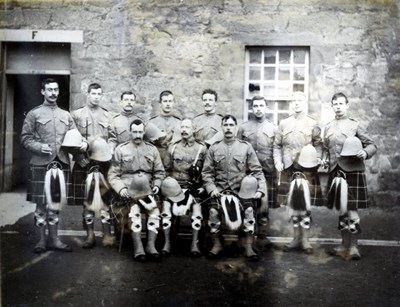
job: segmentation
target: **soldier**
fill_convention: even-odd
[[[115,116],[111,120],[108,141],[113,152],[118,145],[131,140],[131,134],[129,128],[130,124],[136,119],[142,119],[137,116],[136,111],[136,95],[131,91],[126,91],[121,94],[120,104],[122,111],[121,109],[121,113]]]
[[[21,143],[23,147],[32,153],[32,157],[30,161],[30,172],[29,179],[30,189],[26,199],[37,204],[35,212],[35,225],[39,227],[40,239],[34,249],[34,253],[42,253],[49,249],[69,252],[73,249],[58,239],[58,232],[59,214],[63,204],[65,204],[67,196],[67,189],[66,185],[69,179],[69,159],[67,153],[60,148],[67,131],[77,128],[69,112],[60,109],[57,105],[57,100],[59,93],[59,85],[57,81],[53,79],[47,79],[42,82],[41,93],[44,97],[43,104],[31,110],[27,115],[24,121],[21,136]],[[86,151],[87,144],[81,141],[80,151]],[[49,236],[49,241],[46,242],[45,228],[48,224]]]
[[[172,143],[178,140],[180,136],[179,130],[180,124],[180,118],[174,114],[174,106],[175,102],[173,94],[171,91],[166,90],[166,91],[161,92],[159,99],[161,110],[160,114],[149,119],[149,123],[153,124],[166,134],[166,137],[161,139],[154,143],[160,153],[161,159],[164,161],[166,155],[167,147]]]
[[[201,256],[198,244],[198,237],[202,222],[201,201],[200,195],[203,191],[201,179],[201,171],[207,150],[205,145],[194,138],[193,133],[195,129],[193,122],[189,119],[185,119],[181,121],[180,131],[182,139],[168,147],[165,163],[165,167],[167,174],[176,180],[164,180],[161,191],[165,197],[163,203],[162,221],[165,237],[165,243],[161,252],[165,255],[169,255],[171,249],[170,244],[171,212],[175,213],[180,212],[181,215],[185,215],[189,210],[192,212],[192,240],[190,256],[194,257]],[[171,210],[175,208],[184,208],[184,210]],[[177,194],[181,197],[174,198]]]
[[[282,172],[278,192],[278,201],[285,203],[290,207],[291,219],[293,223],[294,234],[294,238],[291,243],[285,245],[284,250],[287,251],[300,248],[307,254],[313,253],[313,249],[308,240],[311,223],[311,216],[310,205],[319,205],[322,197],[317,167],[321,162],[322,147],[321,130],[317,125],[317,122],[305,113],[306,107],[306,98],[303,92],[294,92],[292,98],[291,105],[294,112],[292,115],[280,122],[274,143],[274,159],[275,167],[278,172]],[[314,146],[316,165],[309,165],[304,164],[306,167],[299,164],[299,157],[302,150],[306,145],[310,145]],[[296,195],[301,197],[292,197]]]
[[[347,113],[349,106],[347,97],[342,93],[338,93],[332,96],[332,107],[335,113],[335,119],[326,125],[325,129],[324,148],[324,163],[329,163],[329,176],[328,185],[329,189],[328,198],[328,207],[335,208],[339,211],[339,219],[338,228],[341,232],[342,240],[342,244],[332,249],[330,254],[342,256],[355,260],[362,259],[357,246],[358,236],[361,232],[360,223],[360,218],[357,210],[367,208],[368,202],[367,185],[364,171],[365,169],[364,160],[369,159],[376,153],[377,148],[374,142],[368,135],[365,129],[360,126],[359,122],[349,117]]]
[[[273,160],[273,144],[277,128],[275,124],[274,124],[266,118],[267,102],[263,97],[259,96],[252,97],[252,105],[253,117],[239,127],[238,138],[249,142],[253,147],[262,166],[267,185],[267,195],[261,199],[257,212],[258,221],[257,238],[257,242],[260,247],[263,247],[271,244],[267,237],[267,232],[269,221],[269,207],[274,208],[278,207],[276,200],[276,173]]]
[[[251,260],[257,261],[259,259],[252,247],[255,219],[255,207],[252,200],[260,200],[266,193],[265,180],[262,169],[254,150],[250,144],[236,138],[237,130],[237,119],[231,115],[226,115],[221,119],[222,131],[225,137],[222,141],[214,143],[209,149],[203,166],[202,177],[204,182],[204,186],[209,195],[214,198],[220,198],[221,206],[217,202],[213,202],[210,209],[208,225],[209,225],[213,246],[208,255],[209,258],[217,258],[222,250],[222,247],[219,236],[221,222],[220,217],[222,209],[227,227],[234,230],[242,226],[244,234],[243,246],[244,248],[244,255]],[[243,201],[244,219],[243,226],[241,220],[242,213],[236,196],[239,191],[242,181],[249,173],[256,178],[258,186],[252,198]],[[225,191],[230,191],[229,195],[225,195]]]
[[[89,143],[89,150],[92,157],[100,157],[100,160],[92,159],[87,163],[82,163],[82,160],[78,157],[72,172],[73,185],[71,191],[71,198],[75,205],[83,205],[83,225],[87,232],[87,237],[82,246],[84,248],[91,248],[95,246],[94,220],[95,216],[101,217],[103,236],[102,242],[104,246],[112,246],[116,240],[111,233],[110,224],[111,219],[109,209],[109,200],[107,190],[108,185],[105,178],[110,165],[111,155],[111,151],[107,144],[110,121],[110,113],[105,109],[100,106],[103,94],[101,86],[97,83],[93,83],[88,86],[86,106],[79,108],[71,113],[79,131],[82,135]],[[97,204],[97,206],[93,206],[93,195]],[[101,191],[101,195],[94,196],[94,190],[97,194]],[[93,193],[89,193],[91,184]],[[98,185],[98,190],[93,186]],[[94,212],[94,208],[99,209]]]
[[[130,129],[132,138],[131,141],[121,144],[115,149],[114,158],[110,169],[108,173],[108,179],[110,184],[117,194],[131,206],[129,216],[131,219],[132,236],[134,245],[134,258],[141,262],[146,261],[146,255],[143,249],[141,238],[142,221],[141,216],[142,211],[146,212],[148,218],[147,227],[147,243],[146,250],[147,256],[150,260],[157,261],[161,261],[161,256],[154,246],[158,231],[160,218],[160,212],[154,198],[149,196],[158,194],[162,181],[165,176],[165,171],[161,161],[160,156],[156,148],[149,143],[143,141],[145,130],[145,125],[141,120],[137,119],[131,123]]]
[[[195,138],[203,142],[209,146],[215,142],[223,140],[223,135],[221,131],[221,121],[222,115],[216,113],[216,106],[218,99],[217,92],[211,89],[205,89],[202,94],[202,100],[205,112],[196,116],[194,119],[194,124],[196,125]]]

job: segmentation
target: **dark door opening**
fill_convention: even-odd
[[[69,103],[70,95],[69,91],[70,85],[70,75],[59,75],[55,76],[51,75],[9,75],[9,84],[13,84],[14,88],[14,109],[13,132],[13,151],[12,155],[13,159],[12,176],[12,190],[21,190],[26,188],[28,175],[28,170],[30,157],[30,153],[20,145],[20,135],[22,130],[22,126],[26,115],[30,110],[42,104],[43,102],[43,97],[41,94],[41,82],[47,78],[53,78],[59,82],[60,93],[58,99],[58,106],[65,110],[69,111]]]

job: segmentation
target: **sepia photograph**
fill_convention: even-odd
[[[162,307],[245,306],[400,306],[400,0],[0,0],[0,306],[158,306]]]

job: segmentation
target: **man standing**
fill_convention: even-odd
[[[244,141],[237,139],[237,119],[231,115],[226,115],[221,119],[222,130],[224,137],[222,141],[214,143],[209,149],[204,164],[202,175],[205,189],[212,198],[223,198],[224,192],[229,191],[237,195],[240,189],[242,181],[249,173],[257,180],[258,187],[252,199],[255,200],[261,199],[266,193],[265,180],[262,169],[255,152],[251,145]],[[220,217],[221,213],[221,206],[224,211],[225,221],[228,221],[227,211],[235,210],[234,218],[238,221],[242,221],[238,213],[240,207],[234,198],[230,197],[221,201],[222,205],[217,202],[212,203],[209,215],[209,222],[210,230],[213,246],[208,255],[209,258],[217,258],[222,250],[222,247],[219,236],[221,222]],[[255,218],[255,207],[252,201],[247,201],[242,203],[245,217],[243,222],[244,242],[243,244],[245,257],[257,262],[258,256],[254,251],[252,247]],[[224,206],[224,201],[228,201],[228,205]]]
[[[166,197],[163,202],[163,210],[162,215],[165,238],[165,244],[161,252],[168,255],[170,251],[171,208],[181,205],[182,208],[187,207],[186,211],[192,210],[192,233],[191,256],[196,257],[200,256],[200,252],[198,244],[198,236],[202,222],[202,215],[200,203],[201,199],[199,196],[199,189],[202,191],[201,172],[207,150],[205,145],[196,140],[193,135],[195,128],[193,122],[189,119],[185,119],[181,121],[180,130],[182,139],[175,143],[171,144],[168,148],[164,166],[168,175],[175,179],[180,186],[176,187],[172,184],[166,187],[168,182],[163,181],[163,185],[168,191],[161,191],[167,193],[171,189],[172,194],[177,195],[177,190],[184,189],[185,197],[181,200],[186,202],[178,205]],[[191,200],[191,204],[186,203]]]
[[[130,125],[135,119],[141,119],[137,116],[135,107],[136,105],[136,95],[131,91],[126,91],[121,94],[121,99],[120,103],[121,109],[121,113],[115,116],[111,120],[109,134],[109,143],[113,152],[118,145],[131,140]]]
[[[152,117],[149,121],[149,123],[153,124],[166,134],[166,137],[161,139],[159,142],[154,142],[154,144],[160,152],[161,159],[164,161],[166,154],[167,148],[170,144],[174,142],[179,138],[179,134],[180,118],[174,114],[174,106],[175,102],[174,97],[172,92],[168,90],[161,92],[159,101],[161,109],[161,111],[159,115]]]
[[[252,145],[263,168],[264,175],[266,179],[268,195],[264,196],[261,200],[257,212],[258,223],[257,236],[257,242],[259,246],[263,247],[271,242],[267,239],[267,232],[269,221],[269,207],[274,208],[278,207],[276,200],[276,175],[273,158],[273,144],[277,128],[275,124],[274,124],[266,118],[267,102],[262,96],[255,96],[252,100],[252,105],[253,117],[241,125],[238,134],[238,138],[248,142]]]
[[[315,152],[316,150],[316,160],[321,164],[322,145],[321,130],[314,119],[306,115],[305,111],[307,106],[305,94],[301,92],[293,92],[291,104],[294,114],[280,122],[274,143],[274,159],[275,167],[278,172],[282,172],[281,177],[281,182],[278,193],[278,201],[281,203],[287,203],[292,210],[292,214],[291,219],[293,223],[294,237],[291,243],[285,245],[284,250],[287,251],[300,248],[307,254],[313,253],[313,249],[309,242],[308,238],[311,225],[311,216],[310,205],[321,205],[318,203],[322,198],[319,177],[317,171],[318,166],[308,169],[303,168],[299,163],[299,157],[303,148],[308,145],[312,145]],[[302,197],[293,197],[293,183],[298,179],[302,184],[297,194]],[[307,186],[303,185],[308,182]]]
[[[41,93],[44,97],[43,104],[31,110],[27,115],[23,124],[21,136],[21,143],[23,147],[32,153],[32,157],[30,161],[30,193],[27,198],[30,201],[37,204],[35,212],[35,225],[39,227],[40,240],[36,245],[34,249],[34,253],[42,253],[49,249],[69,252],[73,250],[58,239],[58,233],[59,213],[62,206],[66,201],[67,196],[66,185],[68,181],[69,165],[69,161],[68,154],[60,149],[66,133],[70,130],[76,128],[70,113],[61,109],[57,105],[57,99],[59,95],[59,85],[57,81],[53,79],[47,79],[42,82]],[[46,243],[45,228],[48,224],[49,235],[49,239]],[[87,144],[82,141],[81,150],[85,151]]]
[[[142,227],[141,212],[145,211],[148,219],[147,226],[147,241],[146,252],[149,259],[157,262],[161,260],[161,256],[155,248],[155,243],[158,231],[160,218],[160,212],[158,206],[150,194],[158,194],[162,181],[165,176],[165,171],[161,161],[160,156],[156,148],[149,143],[143,141],[145,130],[145,125],[141,120],[137,119],[132,122],[130,127],[131,137],[131,141],[121,144],[115,149],[114,158],[110,169],[108,173],[108,179],[110,184],[117,194],[131,206],[129,216],[131,219],[132,236],[134,245],[134,257],[137,261],[144,262],[146,258],[141,239],[141,231]],[[149,185],[151,185],[151,189],[148,193],[143,193]]]
[[[103,94],[101,86],[95,82],[89,85],[87,93],[87,102],[85,106],[74,111],[71,114],[81,135],[89,142],[89,151],[100,150],[111,152],[106,143],[102,143],[107,147],[103,149],[96,146],[98,139],[108,140],[108,133],[110,122],[110,113],[105,109],[100,106]],[[71,191],[71,197],[75,205],[84,205],[83,216],[83,223],[87,233],[87,237],[82,247],[85,248],[92,248],[95,244],[94,224],[95,212],[89,209],[87,195],[85,195],[88,188],[86,185],[91,183],[86,180],[92,178],[90,177],[91,170],[95,170],[97,176],[105,177],[109,167],[109,161],[104,161],[100,162],[92,159],[87,166],[78,159],[75,164],[72,173],[73,185]],[[111,234],[110,225],[111,219],[109,209],[109,204],[107,203],[99,215],[101,216],[101,220],[103,233],[103,246],[113,245],[115,240]],[[97,184],[101,183],[101,180],[95,183]],[[104,202],[109,202],[106,198]]]
[[[194,123],[196,127],[195,138],[203,142],[209,146],[215,142],[223,140],[223,135],[221,131],[221,120],[222,116],[216,113],[216,106],[218,98],[217,92],[211,89],[205,89],[202,94],[202,100],[205,112],[196,116],[194,119]]]
[[[365,169],[364,160],[371,158],[376,153],[377,148],[374,142],[356,120],[348,117],[347,113],[349,106],[347,97],[342,93],[337,93],[332,98],[332,107],[335,113],[335,119],[326,125],[325,129],[324,148],[324,163],[328,163],[329,158],[329,176],[328,185],[329,189],[328,198],[328,205],[331,209],[335,207],[339,212],[339,219],[338,228],[341,232],[342,240],[342,244],[332,249],[331,254],[335,255],[344,256],[353,260],[360,260],[361,256],[357,246],[358,236],[361,231],[358,209],[362,209],[367,208],[368,202],[367,185],[364,171]]]

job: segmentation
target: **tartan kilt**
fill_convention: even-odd
[[[335,177],[336,172],[340,170],[346,175],[346,179],[348,186],[348,202],[347,206],[348,210],[364,209],[368,207],[368,195],[366,178],[364,172],[347,172],[343,170],[338,166],[329,174],[328,184],[328,188],[327,186],[328,191],[331,186],[332,182]],[[329,204],[329,198],[328,201]]]
[[[101,162],[91,161],[88,166],[82,167],[77,163],[74,165],[71,176],[71,186],[69,190],[68,199],[68,205],[83,206],[85,198],[85,190],[86,180],[91,168],[92,167],[97,165],[101,167],[101,172],[107,180],[107,173],[110,166],[110,162]]]
[[[287,205],[288,195],[290,187],[292,175],[296,172],[300,172],[304,174],[308,181],[311,199],[311,206],[324,206],[324,201],[318,173],[316,168],[311,169],[304,170],[306,169],[296,169],[293,165],[285,170],[281,172],[280,184],[278,187],[278,196],[277,194],[278,203],[283,205]]]
[[[268,201],[269,208],[279,208],[279,204],[277,201],[277,181],[276,174],[275,172],[273,173],[264,173],[267,185]]]
[[[28,178],[28,182],[27,195],[26,200],[36,204],[41,207],[45,206],[47,203],[44,188],[45,181],[45,177],[47,170],[47,165],[36,165],[30,164],[29,169]],[[58,162],[62,165],[62,169],[64,174],[66,184],[67,202],[69,202],[68,196],[69,194],[68,192],[70,188],[69,174],[70,172],[69,165],[59,161]]]

